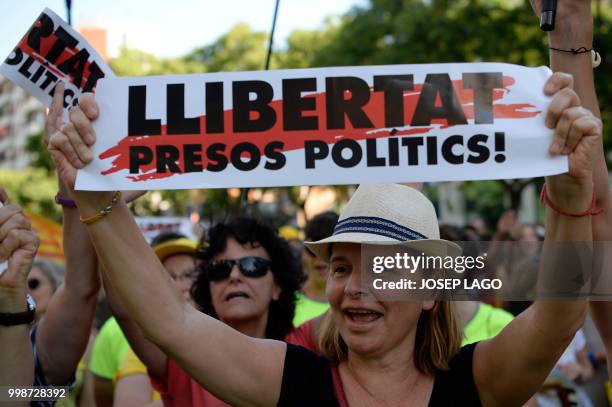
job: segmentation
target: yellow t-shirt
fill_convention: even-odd
[[[296,296],[295,313],[294,317],[293,322],[294,327],[297,327],[309,320],[317,317],[321,315],[326,312],[329,307],[329,304],[325,302],[319,302],[311,299],[302,293],[298,293]]]
[[[55,407],[74,407],[78,406],[78,400],[83,387],[84,373],[88,370],[88,366],[82,357],[80,361],[79,361],[75,375],[75,382],[74,386],[70,389],[67,397],[61,398],[56,402]]]
[[[464,338],[462,342],[462,346],[494,337],[507,325],[514,319],[513,315],[502,309],[493,307],[484,303],[479,303],[479,307],[475,315],[464,328]]]
[[[121,378],[131,375],[135,375],[140,374],[148,375],[146,366],[143,364],[130,347],[126,353],[124,358],[117,371],[113,379],[114,386],[118,383]],[[159,400],[161,397],[159,393],[153,390],[151,396],[153,400]]]
[[[126,353],[129,348],[129,344],[115,318],[111,316],[103,325],[95,340],[91,355],[89,366],[90,371],[95,375],[106,380],[112,380],[119,366],[124,359]]]

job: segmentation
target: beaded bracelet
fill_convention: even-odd
[[[121,198],[121,191],[116,191],[110,203],[96,214],[88,217],[80,217],[80,221],[88,225],[93,223],[103,218],[112,212],[114,206],[118,203]]]

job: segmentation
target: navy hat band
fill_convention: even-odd
[[[349,217],[338,222],[334,230],[334,235],[346,233],[361,233],[374,234],[390,238],[399,241],[420,240],[428,238],[422,234],[409,228],[396,223],[387,219],[376,217],[356,216],[354,217]]]

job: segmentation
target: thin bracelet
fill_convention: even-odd
[[[593,194],[591,204],[589,208],[582,212],[576,213],[567,212],[563,210],[558,207],[552,202],[548,196],[547,191],[547,187],[546,182],[542,189],[540,197],[540,203],[545,204],[555,212],[561,215],[569,217],[580,217],[598,215],[602,213],[604,209],[596,207],[596,196],[594,191]]]
[[[62,197],[58,191],[54,198],[56,203],[56,204],[60,205],[65,208],[77,208],[77,207],[76,203],[72,200],[67,198]]]
[[[110,203],[96,214],[88,217],[80,217],[80,221],[85,224],[89,225],[103,218],[112,212],[114,206],[118,203],[121,198],[121,191],[116,191]]]
[[[584,47],[565,49],[563,49],[552,47],[548,49],[560,52],[569,53],[575,55],[587,53],[591,53],[591,57],[592,67],[595,68],[599,67],[601,65],[602,59],[599,53],[593,49],[591,49]]]
[[[554,47],[550,47],[551,50],[568,53],[571,53],[575,55],[579,54],[588,53],[594,50],[584,47],[565,49],[556,48]]]

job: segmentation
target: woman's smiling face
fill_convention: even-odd
[[[414,348],[415,337],[418,321],[422,311],[433,307],[434,302],[404,301],[379,301],[372,292],[371,288],[362,286],[361,275],[361,248],[360,244],[344,243],[338,243],[333,246],[326,292],[330,303],[335,322],[344,341],[351,352],[368,357],[382,357],[392,350],[405,347]]]

